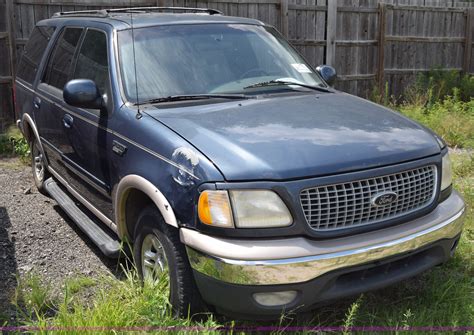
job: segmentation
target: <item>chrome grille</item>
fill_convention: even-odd
[[[436,166],[432,165],[388,175],[338,184],[328,185],[305,189],[300,194],[300,200],[307,222],[313,229],[321,231],[335,230],[376,223],[417,211],[430,205],[434,199],[436,189],[437,171]],[[395,192],[399,196],[395,201],[385,206],[376,207],[372,204],[372,200],[376,195],[388,191]]]

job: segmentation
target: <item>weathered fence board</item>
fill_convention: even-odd
[[[12,5],[11,0],[0,0],[0,133],[4,132],[6,128],[13,121],[12,98],[12,89],[14,68],[13,61],[15,52],[14,49],[13,39],[11,25]]]
[[[467,11],[466,15],[465,36],[465,43],[463,65],[463,69],[466,73],[471,71],[471,65],[473,65],[472,56],[473,35],[474,25],[474,8],[472,8]]]
[[[140,6],[172,6],[217,8],[228,15],[255,18],[275,26],[303,55],[313,67],[324,63],[334,65],[339,73],[336,88],[365,97],[377,86],[381,90],[388,81],[391,94],[398,95],[412,82],[418,73],[437,67],[462,70],[474,74],[474,2],[451,0],[216,0],[209,1],[197,0],[68,0],[0,0],[0,87],[0,133],[3,129],[2,120],[14,121],[11,106],[11,91],[15,65],[36,22],[52,16],[54,12],[119,7]]]
[[[391,92],[396,94],[401,92],[414,81],[416,75],[424,70],[434,68],[459,69],[466,69],[468,49],[472,37],[467,35],[468,28],[469,10],[463,9],[409,6],[386,5],[387,19],[392,21],[387,24],[384,49],[385,57],[384,68],[385,80],[389,82]]]

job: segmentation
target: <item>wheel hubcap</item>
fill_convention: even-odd
[[[44,165],[43,156],[40,151],[36,148],[35,147],[34,164],[34,169],[36,177],[38,181],[42,181],[44,177]]]
[[[163,273],[168,271],[168,265],[163,245],[155,235],[150,234],[145,237],[142,245],[141,260],[143,275],[145,279],[149,278],[153,280],[158,280]]]

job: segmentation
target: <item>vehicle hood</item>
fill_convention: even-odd
[[[212,161],[228,181],[259,180],[283,180],[334,174],[394,164],[425,157],[439,153],[440,148],[434,136],[420,125],[391,110],[354,96],[340,92],[336,93],[306,94],[245,100],[188,107],[173,108],[158,106],[152,109],[147,109],[147,113],[173,130],[192,144]]]

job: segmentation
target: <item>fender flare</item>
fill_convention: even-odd
[[[166,223],[174,227],[179,228],[175,214],[170,204],[164,195],[148,180],[138,175],[128,175],[122,178],[117,187],[115,194],[115,216],[119,237],[129,236],[126,223],[126,203],[130,190],[135,189],[141,191],[149,197],[157,207]]]
[[[44,157],[46,157],[44,149],[40,139],[39,133],[36,127],[35,123],[29,114],[25,113],[26,114],[23,114],[21,125],[22,123],[21,129],[24,137],[29,141],[34,136],[36,139],[39,145],[40,150]],[[34,134],[30,134],[26,127],[25,126],[26,123],[30,128]]]

